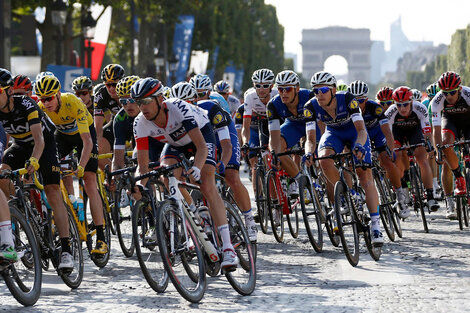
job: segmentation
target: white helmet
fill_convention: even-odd
[[[336,79],[331,73],[323,71],[322,71],[315,73],[311,78],[311,86],[314,87],[317,85],[325,85],[336,86]]]
[[[255,71],[252,76],[252,82],[255,83],[268,83],[273,84],[274,82],[274,74],[272,70],[268,69],[259,69]]]
[[[368,87],[366,83],[362,81],[358,80],[354,81],[348,86],[348,87],[347,91],[351,93],[356,97],[360,97],[367,96],[368,91]]]
[[[197,96],[197,92],[193,85],[187,82],[179,82],[171,88],[170,95],[171,98],[177,98],[183,100],[193,100],[198,97]]]
[[[298,75],[294,72],[290,70],[285,70],[277,74],[275,81],[278,86],[287,85],[299,85],[300,81]]]
[[[212,83],[210,78],[209,77],[209,76],[202,74],[197,74],[191,78],[189,82],[193,85],[194,88],[198,90],[200,89],[207,90],[211,90],[212,88]]]
[[[230,89],[230,86],[228,82],[221,80],[215,84],[213,88],[214,90],[215,91],[219,93],[229,93]]]
[[[416,101],[422,102],[421,101],[422,97],[422,93],[417,89],[411,89],[411,91],[413,95],[412,99]]]

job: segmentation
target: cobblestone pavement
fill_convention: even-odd
[[[458,230],[458,221],[447,221],[442,210],[431,215],[430,233],[424,234],[420,220],[414,215],[403,224],[404,237],[393,242],[386,241],[380,262],[373,261],[363,246],[359,264],[355,269],[349,265],[341,249],[333,247],[325,233],[324,251],[320,254],[314,252],[303,229],[298,239],[292,239],[286,227],[287,233],[283,244],[276,243],[272,234],[259,234],[257,266],[257,285],[253,294],[245,297],[238,295],[223,276],[208,279],[208,286],[204,299],[198,304],[190,304],[180,297],[171,284],[165,293],[157,294],[147,284],[141,272],[136,258],[124,258],[116,238],[112,241],[112,255],[109,264],[99,271],[87,257],[84,279],[78,290],[72,291],[65,286],[59,277],[50,271],[44,273],[42,295],[33,308],[23,308],[10,294],[4,284],[0,282],[0,311],[15,312],[83,312],[89,311],[112,312],[159,312],[163,311],[182,312],[236,312],[240,311],[261,312],[467,312],[470,305],[470,229]],[[245,177],[244,182],[251,192],[251,185]]]

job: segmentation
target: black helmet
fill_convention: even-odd
[[[5,70],[7,69],[0,68],[0,86],[3,87],[11,86],[13,81],[12,80],[12,76],[10,72],[11,71]]]

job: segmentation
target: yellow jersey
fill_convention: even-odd
[[[60,106],[58,112],[52,112],[47,110],[41,100],[39,103],[39,107],[43,110],[56,126],[57,130],[62,133],[68,135],[74,135],[78,133],[89,133],[89,126],[93,124],[93,118],[86,107],[81,100],[71,93],[62,93],[60,97]]]

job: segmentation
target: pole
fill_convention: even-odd
[[[11,22],[11,0],[4,0],[0,2],[0,61],[0,66],[7,69],[11,68],[10,58],[11,44],[10,38]]]
[[[134,54],[135,48],[135,27],[134,23],[135,19],[135,4],[133,0],[131,0],[130,3],[131,14],[130,25],[130,33],[131,41],[130,48],[131,46],[131,51],[130,56],[131,54],[131,73],[134,74],[135,72],[135,58]]]

